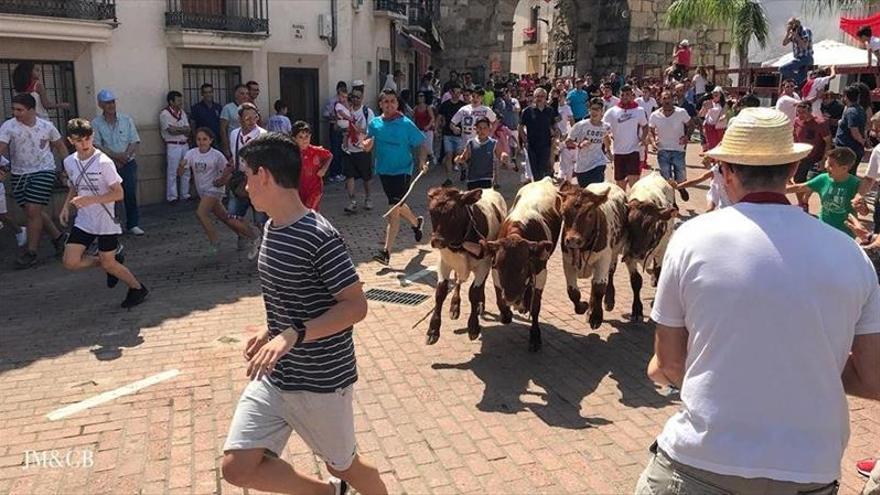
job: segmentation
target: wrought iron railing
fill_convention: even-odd
[[[404,0],[374,0],[374,10],[379,11],[385,11],[405,16],[407,15],[407,2]]]
[[[166,27],[173,27],[219,31],[268,34],[269,29],[268,10],[268,0],[167,0],[167,10],[165,15]]]
[[[0,0],[0,13],[29,15],[89,20],[116,20],[116,0]]]
[[[407,11],[408,17],[408,24],[411,26],[423,26],[429,22],[429,12],[426,0],[410,0]]]

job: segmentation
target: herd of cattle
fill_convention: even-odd
[[[434,344],[439,339],[442,307],[451,287],[453,291],[450,315],[456,320],[460,313],[460,285],[474,275],[468,295],[472,310],[466,327],[472,341],[480,335],[480,318],[485,302],[485,284],[491,270],[501,322],[508,325],[512,320],[512,308],[531,317],[529,351],[538,351],[542,345],[539,318],[543,290],[547,279],[547,264],[562,236],[562,255],[568,294],[578,315],[590,312],[588,320],[591,328],[599,328],[604,318],[603,308],[609,311],[615,306],[614,274],[620,256],[627,267],[633,292],[632,319],[643,319],[643,307],[640,298],[642,283],[639,266],[657,283],[665,250],[672,233],[675,214],[674,189],[656,171],[640,179],[627,194],[614,183],[592,184],[584,189],[569,183],[558,186],[549,178],[525,185],[518,192],[509,211],[503,197],[493,189],[479,189],[465,192],[454,188],[435,187],[428,191],[432,230],[431,246],[440,251],[435,303],[427,334],[427,344]],[[577,279],[591,278],[591,293],[589,303],[582,301]]]

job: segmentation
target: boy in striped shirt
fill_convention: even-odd
[[[300,151],[290,138],[277,134],[268,134],[252,141],[242,148],[239,155],[247,176],[247,189],[254,208],[267,214],[271,220],[265,224],[258,265],[268,324],[267,329],[250,338],[246,344],[247,373],[251,380],[240,398],[224,448],[223,476],[231,484],[267,492],[287,493],[344,494],[349,483],[362,494],[382,494],[388,492],[376,468],[365,462],[356,452],[352,403],[353,387],[357,374],[352,333],[354,324],[366,317],[367,305],[358,276],[341,236],[324,217],[304,206],[298,192],[302,163]],[[332,476],[328,483],[297,472],[279,457],[294,430],[325,463]]]

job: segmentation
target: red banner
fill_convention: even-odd
[[[857,31],[864,26],[870,26],[875,36],[880,35],[880,14],[876,14],[866,18],[861,18],[857,19],[853,18],[847,18],[841,17],[839,27],[842,30],[857,40]]]

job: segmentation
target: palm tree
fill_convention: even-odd
[[[669,26],[675,28],[693,28],[699,25],[711,25],[722,26],[730,29],[735,50],[739,59],[740,69],[748,66],[749,43],[754,38],[762,49],[766,46],[769,30],[768,20],[761,4],[756,0],[673,0],[666,13],[666,21]]]

